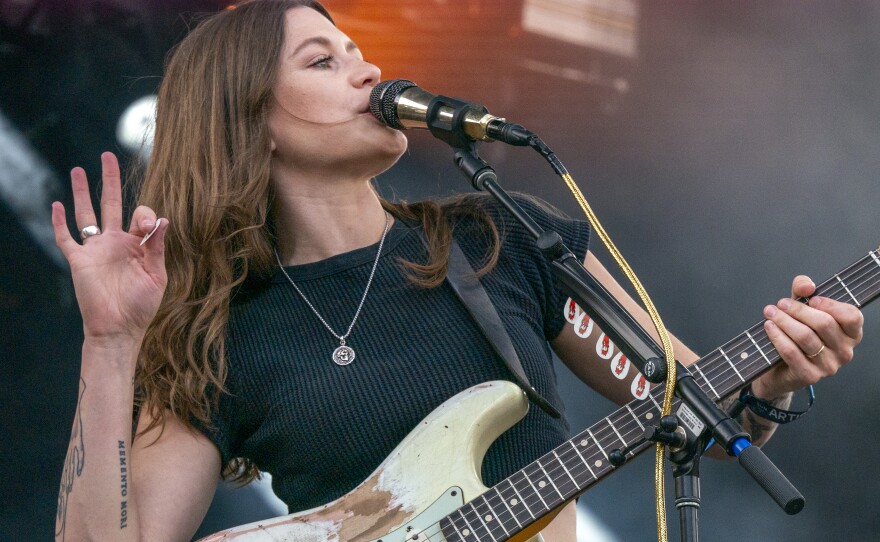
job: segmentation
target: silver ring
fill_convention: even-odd
[[[100,228],[96,225],[91,225],[85,227],[80,230],[80,235],[83,240],[93,236],[98,235],[102,233]]]

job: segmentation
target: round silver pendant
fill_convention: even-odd
[[[338,347],[334,350],[332,358],[334,362],[338,365],[343,366],[347,365],[353,362],[355,358],[355,354],[354,350],[350,347],[343,345]]]

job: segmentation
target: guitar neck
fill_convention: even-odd
[[[552,511],[573,499],[616,469],[609,461],[611,451],[632,445],[641,440],[645,425],[656,424],[659,419],[665,384],[653,387],[645,399],[632,401],[466,504],[439,522],[442,531],[448,541],[500,541],[509,539]],[[704,392],[716,401],[721,400],[752,381],[778,363],[781,359],[763,328],[763,322],[759,322],[700,359],[688,368]],[[865,256],[817,286],[815,294],[862,307],[880,296],[880,256],[877,251],[871,251]],[[645,443],[631,452],[630,458],[650,447],[651,443]]]

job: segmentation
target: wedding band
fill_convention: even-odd
[[[80,235],[83,240],[92,236],[98,235],[102,233],[100,228],[96,225],[91,225],[85,227],[80,230]]]
[[[823,343],[820,349],[815,353],[811,355],[807,355],[808,358],[814,358],[818,356],[823,352],[825,348],[825,344]]]

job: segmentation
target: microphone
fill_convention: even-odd
[[[428,129],[437,137],[456,147],[460,147],[474,141],[501,141],[512,145],[523,146],[530,145],[533,134],[520,125],[508,122],[503,118],[491,115],[485,107],[481,105],[443,96],[434,95],[422,89],[411,81],[404,79],[396,79],[381,82],[372,89],[370,97],[370,111],[379,121],[388,126],[399,130],[412,129]]]

